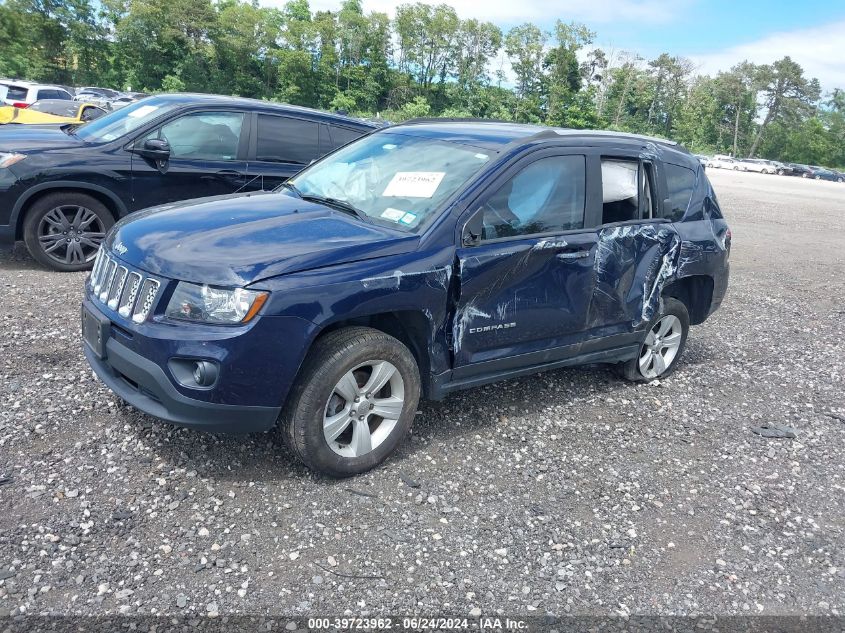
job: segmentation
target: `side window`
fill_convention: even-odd
[[[533,162],[511,178],[487,200],[484,206],[483,239],[487,240],[514,236],[522,236],[583,228],[585,203],[585,157],[579,155],[547,157]]]
[[[641,171],[641,161],[610,158],[603,158],[601,164],[603,199],[602,224],[607,224],[654,217],[654,199],[652,191],[652,174],[649,164],[643,164],[645,168]]]
[[[257,161],[290,163],[306,165],[320,156],[318,137],[318,131],[319,125],[315,122],[281,116],[259,114],[257,135],[256,156]]]
[[[695,172],[688,168],[666,163],[665,168],[668,198],[668,204],[664,204],[664,217],[674,222],[680,220],[685,214],[691,198],[695,184]]]
[[[28,88],[19,86],[9,85],[7,92],[6,99],[14,101],[26,101],[28,93]]]
[[[96,107],[90,106],[84,108],[81,116],[81,120],[86,122],[96,119],[105,114],[105,111]]]
[[[348,128],[337,126],[330,126],[331,143],[332,149],[338,148],[359,138],[364,134],[362,132]]]
[[[244,114],[233,112],[198,112],[186,115],[166,124],[147,138],[159,138],[168,142],[171,150],[171,158],[196,158],[218,160],[234,160],[237,156]]]

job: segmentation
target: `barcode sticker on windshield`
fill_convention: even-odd
[[[382,195],[388,197],[431,198],[436,191],[446,172],[397,172],[387,186]]]
[[[395,222],[398,222],[406,213],[405,211],[399,210],[392,208],[387,208],[381,215],[381,217]]]

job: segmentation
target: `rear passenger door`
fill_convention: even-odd
[[[581,152],[553,149],[534,152],[509,168],[482,193],[463,225],[463,236],[457,251],[459,270],[459,293],[453,325],[454,379],[462,378],[558,360],[577,354],[583,335],[593,290],[596,230],[585,227],[585,217],[597,213],[589,208],[597,199],[596,192],[589,190],[598,183],[586,175],[597,170],[594,159]]]
[[[634,152],[612,150],[601,154],[601,213],[593,220],[597,243],[595,262],[595,291],[590,307],[585,336],[581,352],[585,354],[639,343],[641,332],[658,307],[662,282],[673,273],[678,254],[679,238],[670,221],[663,217],[665,207],[671,201],[662,199],[665,179],[660,161],[644,159]]]

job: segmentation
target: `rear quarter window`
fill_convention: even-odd
[[[28,88],[20,86],[8,85],[7,90],[6,99],[16,101],[26,101],[28,92]]]
[[[331,145],[332,149],[338,148],[359,138],[364,135],[364,132],[345,127],[335,126],[330,126]]]
[[[665,168],[667,188],[667,199],[663,211],[663,217],[673,222],[680,220],[686,212],[695,186],[696,176],[694,171],[688,168],[677,165],[666,163]]]

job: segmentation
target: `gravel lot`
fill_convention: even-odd
[[[295,463],[277,434],[232,438],[170,427],[123,406],[93,377],[80,352],[78,309],[85,274],[53,274],[38,268],[21,246],[0,259],[0,615],[58,612],[82,614],[479,614],[845,614],[845,185],[712,170],[712,179],[734,232],[732,284],[724,307],[705,324],[693,329],[682,367],[664,383],[638,387],[620,380],[606,369],[564,370],[473,390],[422,406],[412,437],[388,464],[360,478],[342,481],[317,478]],[[750,430],[764,422],[793,427],[795,439],[765,439]]]

